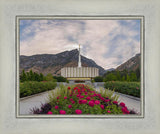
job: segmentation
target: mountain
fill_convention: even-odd
[[[105,70],[106,72],[116,70],[114,68],[110,68],[110,69]]]
[[[117,70],[121,71],[126,69],[126,70],[130,71],[133,70],[134,71],[138,68],[140,68],[140,64],[141,56],[140,54],[136,54],[136,55],[128,60],[124,63],[117,67],[116,70]]]
[[[60,72],[61,68],[66,67],[77,67],[78,65],[78,57],[79,53],[77,49],[76,49],[69,51],[65,51],[61,53],[55,54],[40,54],[31,56],[27,56],[21,55],[20,58],[20,71],[21,73],[23,69],[26,71],[28,71],[32,69],[33,72],[42,73],[45,75],[49,73],[51,73],[54,75],[60,75]],[[84,67],[95,67],[99,69],[99,74],[102,75],[106,72],[103,67],[98,66],[92,59],[89,59],[83,56],[81,56],[81,60],[83,68]]]

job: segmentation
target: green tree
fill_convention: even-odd
[[[103,82],[103,77],[99,76],[98,76],[94,78],[94,81],[97,82]]]
[[[123,76],[122,79],[122,81],[125,81],[125,76]]]
[[[29,75],[29,81],[34,81],[35,80],[34,75],[32,71],[33,70],[30,70]]]
[[[130,76],[130,81],[137,81],[137,77],[135,72],[132,72]]]
[[[30,81],[30,76],[29,72],[26,72],[26,81]]]
[[[118,70],[116,73],[117,80],[120,81],[121,79],[120,72]]]
[[[34,77],[36,82],[37,80],[39,83],[40,79],[40,78],[39,74],[34,72]]]
[[[45,78],[47,82],[48,81],[53,81],[53,77],[51,73],[48,73]]]
[[[54,79],[58,81],[56,82],[66,82],[67,80],[67,79],[61,76],[53,76]]]
[[[43,81],[44,79],[44,77],[42,73],[41,72],[39,78],[40,76],[40,81]]]
[[[106,76],[104,80],[105,81],[116,81],[117,80],[116,76],[112,73],[111,73],[107,75]]]
[[[25,72],[23,68],[22,74],[20,76],[20,81],[23,82],[27,80],[27,77]]]
[[[128,83],[130,80],[130,78],[128,74],[127,75],[127,79]]]

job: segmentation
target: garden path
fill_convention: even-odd
[[[29,110],[35,107],[40,108],[41,104],[43,104],[47,102],[48,98],[48,92],[51,92],[49,91],[41,93],[40,94],[34,95],[31,97],[27,97],[23,99],[20,99],[19,106],[19,111],[20,113],[18,114],[23,115],[30,114],[31,111]]]

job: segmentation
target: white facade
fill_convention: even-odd
[[[93,78],[97,76],[99,76],[99,69],[94,67],[65,67],[61,69],[61,76],[65,77],[66,78],[74,78],[78,77],[79,79],[79,77],[84,78]]]
[[[65,67],[61,69],[61,76],[65,77],[66,78],[78,78],[76,77],[81,78],[79,77],[84,78],[92,78],[98,76],[99,76],[99,69],[94,67]]]

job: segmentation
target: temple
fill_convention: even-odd
[[[61,69],[61,76],[65,77],[70,83],[90,83],[93,78],[97,76],[99,76],[99,69],[94,67],[82,67],[81,62],[81,57],[80,44],[79,47],[79,52],[78,63],[78,67],[65,67]]]

